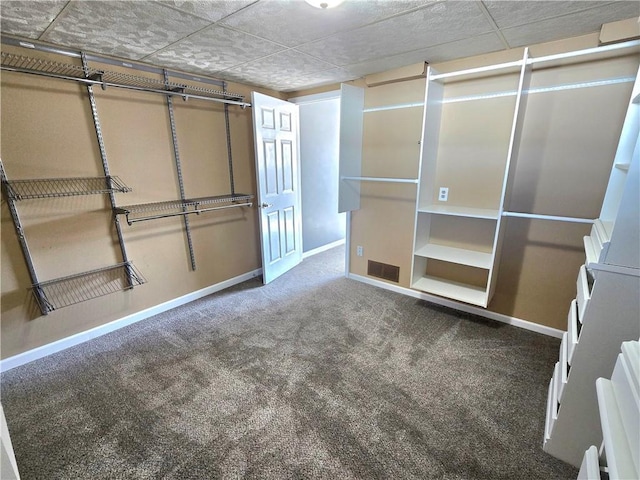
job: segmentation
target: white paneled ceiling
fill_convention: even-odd
[[[389,0],[347,0],[335,9],[319,10],[300,0],[165,0],[161,1],[77,0],[1,0],[0,7],[2,33],[55,44],[89,52],[114,56],[284,91],[299,90],[323,84],[339,82],[421,61],[439,62],[595,32],[605,23],[635,17],[640,14],[640,4],[637,0],[621,1]]]

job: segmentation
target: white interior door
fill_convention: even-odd
[[[298,149],[299,133],[299,117],[297,105],[252,91],[252,111],[254,127],[254,137],[258,192],[258,207],[260,214],[260,231],[261,235],[263,279],[264,283],[268,283],[298,264],[302,260],[301,229],[301,205]]]

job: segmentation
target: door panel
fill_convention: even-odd
[[[268,283],[298,264],[302,257],[300,209],[298,142],[299,119],[297,105],[254,92],[252,98],[258,189],[258,202],[260,210],[260,229],[262,241],[263,282]]]

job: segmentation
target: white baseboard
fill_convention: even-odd
[[[309,257],[323,252],[338,246],[345,244],[345,238],[340,240],[336,241],[322,246],[311,250],[302,254],[302,258],[304,259]]]
[[[394,285],[365,276],[349,273],[346,277],[354,280],[374,286],[430,302],[487,318],[528,330],[557,338],[562,338],[564,331],[531,322],[470,305],[465,304],[454,300],[450,300],[428,294],[404,287]]]
[[[249,272],[160,304],[111,322],[51,343],[5,359],[0,361],[0,372],[6,371],[90,340],[156,315],[241,283],[262,274],[262,269],[258,269]]]

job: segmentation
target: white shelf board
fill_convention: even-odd
[[[615,479],[627,479],[638,478],[638,473],[633,462],[632,456],[625,432],[625,426],[620,415],[613,387],[611,381],[603,378],[596,379],[596,388],[603,435],[603,441],[609,470],[610,478]]]
[[[435,244],[428,244],[416,250],[415,255],[444,261],[464,265],[485,269],[490,269],[493,263],[493,258],[492,254],[478,251],[453,247]]]
[[[412,288],[433,294],[449,298],[471,304],[486,307],[487,299],[487,293],[485,288],[469,285],[434,277],[424,276],[413,284]]]
[[[434,204],[419,208],[418,212],[464,217],[497,220],[498,216],[498,210],[456,206],[448,205],[438,205]]]

